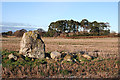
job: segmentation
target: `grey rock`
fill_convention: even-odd
[[[78,52],[77,56],[79,61],[81,61],[85,59],[80,52],[79,54]]]
[[[8,58],[11,59],[17,60],[17,56],[15,56],[12,54],[8,55]]]
[[[98,57],[98,52],[89,52],[88,54],[93,57]]]
[[[45,45],[38,32],[39,31],[31,31],[24,33],[24,34],[20,43],[20,49],[19,53],[25,56],[26,57],[27,56],[28,57],[42,59],[45,57]]]
[[[92,58],[91,56],[87,54],[86,54],[81,55],[85,58],[89,59],[93,59]]]
[[[46,57],[47,60],[51,58],[47,57]]]
[[[67,54],[64,58],[65,61],[72,61],[73,57],[72,55]]]
[[[52,51],[50,55],[52,59],[58,58],[61,57],[61,53],[57,52],[58,51],[53,51],[53,53]]]

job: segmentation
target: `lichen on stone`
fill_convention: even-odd
[[[38,32],[39,31],[30,31],[25,33],[24,34],[21,41],[20,45],[20,49],[19,53],[25,55],[29,57],[37,58],[41,58],[39,59],[44,58],[45,54],[45,45],[40,36]]]

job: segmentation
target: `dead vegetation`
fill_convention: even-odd
[[[46,38],[42,38],[45,44],[46,48],[46,52],[57,51],[66,51],[70,52],[85,51],[89,52],[98,50],[100,53],[101,54],[117,54],[118,50],[118,38],[102,38],[86,39],[72,39],[56,38],[50,38],[44,37]],[[4,38],[4,37],[0,39],[0,41],[2,44],[2,48],[3,50],[7,49],[13,51],[19,51],[20,46],[19,46],[21,38],[12,37],[10,38]]]
[[[70,78],[109,78],[118,77],[119,67],[120,62],[118,60],[119,57],[118,52],[118,38],[103,38],[85,39],[71,39],[53,38],[42,38],[45,43],[46,47],[46,52],[48,55],[51,51],[66,52],[71,53],[73,54],[78,52],[91,54],[92,55],[94,53],[98,53],[98,57],[91,60],[81,59],[83,60],[79,62],[75,62],[67,61],[61,62],[61,60],[57,61],[52,60],[54,59],[47,60],[47,59],[40,61],[42,60],[35,59],[33,60],[29,58],[24,58],[19,56],[21,55],[17,55],[18,57],[17,63],[16,61],[9,61],[8,57],[7,59],[7,54],[14,53],[18,53],[19,49],[19,45],[21,38],[17,38],[16,37],[12,38],[3,38],[1,39],[3,51],[6,49],[7,49],[10,51],[18,51],[16,52],[3,52],[2,58],[6,62],[2,63],[4,64],[2,76],[4,78],[46,78],[44,77],[53,78],[59,78],[63,77]],[[9,68],[5,66],[9,66],[5,64],[10,64]],[[6,55],[3,54],[5,53]],[[22,64],[19,64],[20,63]]]

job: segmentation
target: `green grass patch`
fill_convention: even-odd
[[[8,51],[6,50],[1,52],[2,56],[2,66],[5,67],[11,67],[16,68],[14,67],[21,65],[22,66],[29,65],[27,66],[32,66],[32,67],[36,65],[43,64],[47,63],[46,62],[46,59],[40,59],[42,60],[38,59],[34,59],[34,61],[31,60],[33,59],[29,57],[25,57],[21,55],[19,55],[19,53],[15,51]],[[12,59],[9,59],[8,57],[9,53],[10,55],[11,53],[15,55],[15,57],[16,55],[18,59],[16,61]]]
[[[120,64],[120,61],[117,61],[114,63],[119,64]]]
[[[72,61],[63,61],[63,63],[64,63],[72,65],[74,62]]]
[[[84,66],[84,63],[80,64],[83,66]]]
[[[88,62],[89,62],[91,61],[85,58],[84,58],[82,59],[81,60],[81,61]]]

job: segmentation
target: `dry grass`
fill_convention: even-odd
[[[88,51],[93,51],[98,50],[105,53],[117,53],[118,51],[118,39],[116,38],[102,38],[88,39],[61,39],[57,38],[59,39],[55,38],[57,39],[51,38],[43,38],[43,39],[46,44],[46,51],[55,51],[53,50],[63,51],[61,50],[72,52],[79,51],[83,50],[81,51],[86,51],[90,52]]]
[[[71,39],[55,38],[49,38],[45,37],[43,38],[42,38],[45,44],[46,48],[46,52],[57,51],[63,51],[72,52],[85,51],[90,52],[98,50],[100,52],[102,53],[100,54],[108,54],[106,53],[113,54],[117,54],[118,52],[118,38],[96,38],[92,39],[94,38],[90,39]],[[3,50],[7,49],[11,51],[19,51],[20,45],[19,47],[21,38],[17,38],[13,37],[14,38],[10,37],[12,38],[0,38],[0,42],[2,42],[2,48]]]
[[[11,51],[19,51],[20,46],[20,42],[21,38],[14,38],[10,37],[12,38],[0,38],[0,43],[2,43],[2,48],[3,50],[7,49]]]

